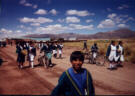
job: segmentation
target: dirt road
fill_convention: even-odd
[[[15,46],[9,46],[9,45],[5,48],[1,48],[0,51],[0,56],[5,62],[4,61],[1,67],[0,65],[0,94],[13,94],[17,95],[21,94],[30,95],[28,94],[35,95],[46,95],[51,93],[52,89],[56,86],[58,79],[62,73],[64,71],[68,68],[71,67],[69,60],[69,57],[72,51],[77,50],[79,50],[77,48],[73,48],[67,47],[64,48],[64,52],[63,59],[57,59],[53,58],[51,62],[55,65],[52,68],[46,69],[42,66],[38,66],[37,58],[39,53],[39,51],[37,52],[37,56],[35,60],[35,68],[33,69],[28,67],[28,61],[25,62],[24,66],[25,66],[23,70],[18,69],[16,60],[17,56],[15,52]],[[130,94],[135,94],[135,76],[134,78],[135,70],[135,65],[133,64],[128,63],[124,63],[124,67],[114,71],[107,70],[108,65],[107,64],[104,66],[98,66],[90,64],[84,63],[83,67],[87,68],[91,73],[93,78],[96,94],[105,95],[114,95],[127,94],[132,95]]]

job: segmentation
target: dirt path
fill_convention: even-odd
[[[28,69],[22,70],[18,69],[16,61],[14,57],[12,57],[13,55],[11,51],[9,52],[9,50],[4,49],[4,51],[2,51],[2,56],[4,60],[9,60],[1,66],[0,71],[0,77],[1,75],[0,81],[1,85],[0,83],[0,94],[36,94],[34,95],[43,94],[49,94],[52,89],[54,86],[50,83],[36,74],[33,69]],[[12,55],[6,54],[9,53],[11,52]],[[6,53],[4,52],[8,52]]]
[[[27,94],[37,95],[46,94],[50,94],[53,88],[56,86],[58,79],[62,73],[64,71],[68,68],[71,67],[69,60],[69,56],[73,50],[76,50],[76,48],[64,48],[64,52],[63,59],[57,59],[53,58],[52,60],[53,64],[56,64],[52,68],[46,69],[42,66],[38,66],[37,58],[39,53],[39,51],[37,52],[37,56],[35,60],[35,67],[34,69],[26,67],[28,66],[28,62],[26,61],[24,67],[25,65],[25,68],[21,70],[17,67],[16,59],[15,46],[8,46],[5,48],[1,48],[0,51],[0,56],[1,56],[3,60],[7,61],[8,62],[4,62],[0,68],[0,94]],[[124,64],[124,68],[119,68],[118,70],[114,71],[110,71],[106,69],[108,65],[102,66],[102,67],[94,65],[84,63],[84,67],[88,69],[91,73],[93,78],[94,83],[96,92],[96,94],[102,94],[106,95],[111,94],[111,95],[118,94],[118,95],[123,94],[135,94],[135,79],[134,74],[135,70],[135,66],[134,64],[126,63]]]

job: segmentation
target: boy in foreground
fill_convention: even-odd
[[[82,68],[82,65],[84,61],[84,57],[83,53],[82,53],[79,51],[76,51],[72,52],[72,53],[70,57],[70,61],[72,65],[73,66],[64,72],[63,73],[60,78],[58,82],[58,84],[54,89],[51,94],[51,95],[58,96],[63,95],[61,96],[65,95],[70,96],[87,95],[93,95],[91,96],[95,95],[95,92],[94,87],[92,82],[92,78],[90,74],[87,70],[88,69]]]

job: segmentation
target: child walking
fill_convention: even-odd
[[[84,61],[84,57],[83,53],[82,53],[80,51],[76,51],[72,52],[72,53],[70,57],[70,61],[72,65],[73,66],[64,72],[63,73],[60,78],[58,82],[58,84],[54,89],[51,94],[52,95],[58,96],[62,95],[63,96],[63,95],[70,96],[87,95],[91,95],[94,96],[95,94],[94,88],[91,75],[88,71],[87,69],[83,68],[82,67]]]
[[[116,63],[118,59],[118,57],[116,53],[117,52],[117,48],[115,44],[115,41],[111,41],[111,43],[108,47],[107,51],[106,56],[108,59],[110,63],[110,64],[108,69],[112,70],[117,69],[116,64]]]
[[[59,58],[62,58],[62,54],[63,44],[61,43],[59,43],[57,47],[58,49],[59,54]]]
[[[123,67],[122,61],[123,63],[124,61],[124,53],[123,42],[121,41],[120,40],[117,46],[117,51],[118,49],[117,53],[118,55],[117,67]]]
[[[29,49],[29,66],[31,66],[31,68],[34,68],[34,59],[36,55],[36,49],[33,44],[34,43],[31,43]]]

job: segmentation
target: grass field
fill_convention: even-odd
[[[123,41],[124,50],[125,60],[125,61],[135,63],[135,39],[115,39],[117,45],[119,40],[120,42],[120,40]],[[112,40],[106,40],[95,39],[91,40],[87,40],[87,47],[89,51],[91,47],[94,43],[94,42],[97,43],[99,49],[99,53],[105,56],[108,46]],[[83,49],[83,41],[79,42],[65,42],[64,44],[65,48],[66,46],[70,47],[74,47],[78,48]]]

